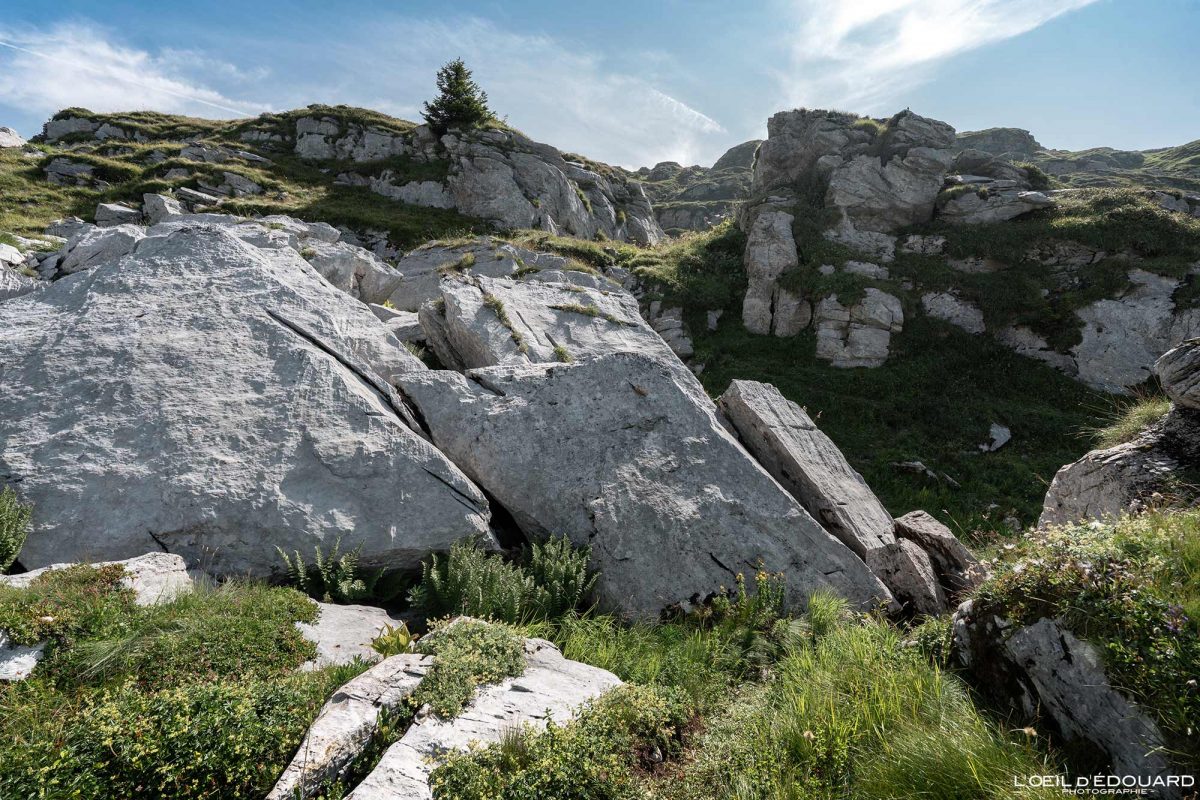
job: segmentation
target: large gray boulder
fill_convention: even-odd
[[[95,222],[98,227],[110,227],[125,224],[140,224],[143,220],[142,213],[136,209],[124,205],[112,203],[103,203],[97,206],[95,214]]]
[[[789,607],[802,607],[809,593],[825,587],[863,608],[890,597],[887,591],[851,551],[821,528],[730,436],[700,385],[682,366],[637,353],[616,353],[571,364],[512,365],[471,371],[465,375],[448,372],[409,373],[398,380],[403,393],[415,405],[438,447],[507,509],[526,534],[536,539],[565,534],[574,544],[592,546],[592,567],[599,570],[598,599],[605,608],[639,617],[653,617],[666,607],[695,603],[732,584],[737,574],[762,568],[786,574]]]
[[[403,278],[401,273],[384,262],[368,250],[341,242],[327,242],[311,239],[306,241],[301,249],[301,253],[320,274],[335,287],[366,303],[382,303],[390,297]]]
[[[498,743],[507,732],[525,729],[542,730],[551,719],[558,724],[570,721],[582,706],[621,684],[618,678],[605,670],[565,659],[552,643],[539,639],[526,639],[524,645],[524,674],[479,689],[471,702],[454,719],[445,719],[427,713],[418,717],[401,738],[385,752],[372,772],[347,796],[347,800],[432,800],[429,778],[441,758],[450,752]]]
[[[476,487],[412,428],[412,418],[387,382],[405,373],[424,370],[363,304],[334,289],[291,249],[259,250],[220,228],[195,227],[141,240],[133,254],[58,281],[44,291],[0,303],[0,384],[13,390],[0,393],[0,480],[13,484],[34,508],[34,528],[19,558],[28,567],[84,558],[124,558],[156,548],[178,554],[209,572],[266,574],[279,567],[275,546],[306,551],[344,536],[344,545],[361,547],[366,566],[414,567],[422,557],[468,535],[488,535],[488,504]]]
[[[1109,448],[1091,451],[1079,460],[1060,469],[1055,476],[1046,495],[1038,525],[1062,525],[1090,519],[1108,519],[1143,509],[1157,494],[1166,499],[1182,499],[1194,492],[1180,477],[1185,471],[1200,466],[1200,412],[1187,408],[1176,407],[1164,418],[1153,424],[1132,441]]]
[[[1154,365],[1154,369],[1166,393],[1177,406],[1200,411],[1200,339],[1190,339],[1161,356]]]
[[[1101,655],[1094,646],[1078,638],[1059,621],[1044,618],[1031,625],[1017,626],[992,614],[977,612],[974,600],[960,606],[953,619],[952,653],[962,667],[974,674],[976,685],[991,697],[1012,707],[1021,718],[1046,721],[1066,744],[1109,763],[1111,774],[1163,779],[1173,771],[1164,753],[1165,739],[1153,719],[1109,684]],[[1150,796],[1169,798],[1181,797],[1177,788],[1163,787]]]
[[[544,363],[589,359],[612,352],[638,352],[673,364],[677,360],[663,339],[641,317],[636,299],[620,288],[595,289],[570,283],[487,278],[482,276],[471,278],[444,278],[441,287],[442,305],[438,327],[444,335],[429,340],[441,362],[469,369],[507,364]]]
[[[310,727],[294,757],[265,800],[292,800],[296,797],[317,796],[323,785],[338,779],[367,746],[379,730],[382,714],[399,709],[413,693],[432,665],[432,657],[413,654],[399,654],[385,659],[340,687],[323,707]]]
[[[895,532],[897,537],[909,540],[920,546],[929,556],[940,583],[949,594],[957,594],[972,590],[988,577],[986,569],[971,552],[948,528],[926,512],[917,510],[896,519]]]
[[[776,480],[784,486],[825,529],[862,558],[895,541],[893,519],[859,473],[852,468],[836,445],[817,426],[801,407],[787,399],[773,385],[735,379],[717,401],[719,409],[733,425],[745,446]]]

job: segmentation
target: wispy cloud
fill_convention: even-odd
[[[1066,13],[1082,8],[1098,0],[853,0],[797,0],[793,3],[794,23],[789,69],[778,73],[784,104],[792,106],[839,107],[862,111],[877,111],[902,91],[930,79],[936,65],[950,57],[1026,33]]]
[[[333,63],[327,78],[317,78],[318,92],[341,102],[366,103],[412,118],[433,90],[433,76],[438,66],[462,54],[489,95],[492,107],[534,138],[599,159],[628,166],[641,166],[668,159],[688,163],[714,159],[729,144],[722,124],[659,86],[626,63],[614,64],[602,54],[543,35],[512,31],[476,17],[439,21],[398,18],[380,20],[366,35],[369,41],[329,49],[326,57]],[[404,48],[388,47],[384,42],[405,41]],[[337,76],[355,75],[352,86]]]
[[[113,42],[101,29],[84,24],[61,24],[45,30],[0,30],[0,102],[45,114],[70,106],[83,106],[99,112],[146,109],[211,117],[249,116],[267,110],[263,105],[235,100],[209,87],[194,74],[234,70],[234,66],[180,51],[165,50],[157,54]]]

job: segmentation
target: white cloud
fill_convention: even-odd
[[[1063,14],[1087,6],[1097,0],[852,0],[797,0],[793,5],[797,33],[792,40],[790,70],[776,74],[783,88],[784,103],[791,106],[833,107],[872,112],[895,109],[881,108],[899,92],[928,80],[934,67],[946,58],[1026,33]]]
[[[125,110],[153,110],[209,117],[236,117],[256,114],[267,109],[263,105],[233,100],[190,76],[196,72],[240,74],[234,66],[181,51],[166,50],[157,54],[113,43],[98,28],[77,24],[61,24],[46,30],[0,30],[0,102],[30,111],[47,114],[68,106],[82,106],[98,112]]]

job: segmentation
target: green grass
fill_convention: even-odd
[[[1120,402],[1115,416],[1109,423],[1096,430],[1096,447],[1107,448],[1131,441],[1153,424],[1165,416],[1171,408],[1171,401],[1163,396],[1146,395]]]
[[[1195,763],[1200,757],[1200,692],[1193,681],[1200,672],[1200,511],[1176,512],[1155,512],[1105,525],[1084,524],[1036,532],[1022,538],[1013,548],[1004,550],[991,579],[976,592],[976,610],[1028,624],[1043,618],[1058,618],[1077,635],[1096,644],[1103,655],[1110,683],[1155,713],[1182,763]]]
[[[815,336],[810,332],[788,339],[747,334],[736,317],[724,320],[716,333],[707,332],[699,319],[690,320],[698,360],[707,366],[699,378],[711,395],[720,395],[734,377],[773,383],[787,397],[805,408],[895,516],[922,508],[953,527],[960,536],[1003,528],[1002,518],[1013,513],[1024,523],[1036,521],[1047,486],[1058,468],[1077,459],[1092,446],[1087,432],[1103,424],[1112,402],[1108,396],[1093,392],[1049,367],[1017,355],[988,338],[972,336],[952,326],[923,316],[908,316],[903,331],[892,338],[892,352],[886,364],[876,369],[839,370],[815,359]],[[1013,431],[1013,441],[995,453],[981,453],[977,445],[987,441],[991,423],[1003,423]],[[895,468],[892,463],[917,460],[954,481],[937,481]]]

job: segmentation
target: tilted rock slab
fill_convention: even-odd
[[[442,307],[438,327],[445,336],[428,339],[442,363],[459,365],[467,369],[509,364],[543,363],[594,358],[611,352],[639,352],[673,364],[678,360],[664,340],[642,318],[635,298],[620,288],[594,289],[570,283],[555,283],[527,280],[493,279],[482,276],[462,279],[446,278],[441,284]]]
[[[426,800],[433,797],[428,781],[439,760],[449,752],[465,750],[473,743],[485,745],[497,743],[505,732],[527,726],[542,730],[551,718],[558,724],[572,719],[582,705],[621,684],[618,678],[605,670],[565,659],[552,643],[538,639],[525,639],[525,673],[478,690],[475,697],[456,718],[445,720],[427,713],[412,724],[404,736],[387,750],[374,770],[347,796],[347,800]]]
[[[786,574],[790,607],[801,607],[810,592],[824,587],[862,608],[890,595],[856,555],[824,530],[725,430],[710,399],[685,367],[635,353],[617,353],[573,364],[504,366],[470,371],[466,376],[450,372],[409,373],[398,380],[404,394],[417,407],[436,444],[506,508],[529,536],[567,535],[574,544],[592,546],[592,567],[600,572],[597,596],[604,608],[640,617],[653,617],[668,606],[697,602],[733,583],[736,574],[763,568]]]
[[[379,728],[380,716],[383,712],[398,708],[411,695],[432,665],[432,657],[413,654],[399,654],[385,659],[338,689],[319,712],[292,760],[265,800],[292,800],[296,797],[315,796],[326,782],[336,780],[368,744]]]
[[[1079,639],[1058,621],[1044,618],[1031,625],[1016,628],[1010,621],[976,611],[974,600],[962,604],[953,617],[952,652],[957,661],[974,675],[976,686],[994,698],[1009,704],[1025,719],[1039,718],[1050,722],[1067,742],[1086,745],[1112,763],[1112,774],[1163,778],[1172,772],[1164,754],[1164,739],[1154,720],[1112,687],[1106,677],[1101,656],[1092,645]],[[1174,798],[1181,794],[1167,788],[1151,796]]]
[[[935,614],[946,609],[946,602],[930,559],[921,547],[896,541],[893,519],[858,472],[854,470],[834,443],[820,430],[801,407],[785,398],[773,385],[751,381],[734,380],[717,402],[722,414],[733,425],[749,452],[830,533],[861,558],[905,607],[918,614]]]
[[[259,250],[221,229],[199,227],[142,240],[133,255],[60,280],[44,291],[0,303],[0,481],[16,484],[24,500],[34,505],[34,528],[19,558],[28,568],[68,560],[124,557],[163,548],[212,573],[268,573],[280,566],[274,547],[304,550],[344,535],[346,546],[359,546],[367,566],[414,567],[424,555],[469,535],[488,534],[487,500],[460,471],[409,426],[410,415],[386,381],[425,366],[405,351],[366,306],[331,287],[291,250]]]
[[[754,381],[734,380],[717,401],[720,410],[733,425],[747,448],[775,479],[779,481],[824,528],[863,559],[870,552],[895,542],[893,519],[859,473],[854,470],[834,443],[816,425],[803,408],[784,397],[775,386]]]

